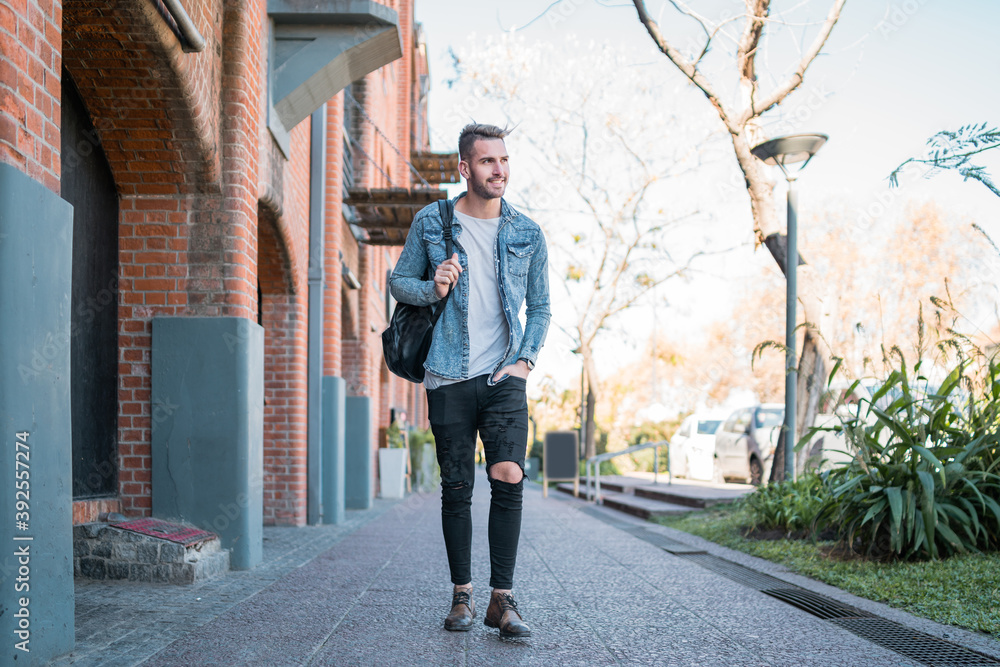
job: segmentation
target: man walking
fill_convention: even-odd
[[[539,226],[502,199],[510,174],[504,139],[508,131],[491,125],[469,124],[459,137],[460,171],[468,190],[453,201],[453,253],[446,258],[445,226],[436,204],[424,208],[414,218],[403,250],[389,281],[391,294],[399,301],[416,305],[431,305],[452,292],[434,329],[433,339],[424,367],[430,421],[435,440],[442,481],[442,524],[453,587],[452,607],[444,623],[446,630],[469,631],[475,616],[471,571],[472,518],[471,513],[477,432],[484,445],[491,498],[488,529],[492,592],[484,623],[499,630],[501,637],[528,637],[531,631],[519,613],[511,591],[520,530],[528,419],[525,386],[545,338],[550,318],[546,243]],[[523,303],[527,308],[523,331],[518,315]],[[423,279],[428,268],[433,272],[432,280]]]

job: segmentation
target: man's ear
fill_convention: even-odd
[[[461,160],[458,165],[459,169],[460,176],[468,180],[471,174],[467,161]]]

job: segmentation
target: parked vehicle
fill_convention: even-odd
[[[784,406],[780,404],[761,404],[735,410],[717,431],[715,439],[715,448],[722,477],[727,480],[737,480],[757,485],[761,484],[769,476],[774,453],[784,418]]]
[[[671,474],[676,476],[705,481],[712,481],[715,476],[715,434],[725,419],[726,413],[707,412],[692,414],[683,421],[680,427],[671,439],[669,446],[669,454]]]

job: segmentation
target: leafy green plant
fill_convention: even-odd
[[[787,535],[801,534],[816,530],[818,526],[817,518],[824,506],[828,502],[830,495],[820,476],[813,473],[808,473],[801,476],[796,480],[779,482],[760,487],[741,501],[747,512],[751,529],[762,530],[781,530]]]
[[[386,437],[387,447],[392,448],[403,448],[407,446],[398,421],[394,421],[386,430]]]
[[[410,429],[409,434],[409,451],[411,459],[411,480],[414,488],[424,492],[434,491],[440,485],[440,469],[437,463],[436,454],[434,447],[435,440],[431,429]],[[424,447],[429,443],[430,447]]]
[[[895,366],[879,389],[850,417],[842,419],[843,434],[855,456],[851,461],[824,474],[832,496],[818,519],[837,525],[841,539],[875,557],[932,558],[996,547],[1000,536],[1000,489],[997,406],[1000,395],[1000,367],[961,339],[952,338],[938,345],[942,352],[955,352],[958,360],[937,389],[921,371],[922,361],[909,372],[901,351],[894,347],[884,358]],[[886,406],[884,397],[893,397]]]

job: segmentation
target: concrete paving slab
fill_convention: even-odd
[[[380,513],[333,537],[295,528],[272,533],[271,559],[256,573],[231,573],[222,581],[198,587],[83,588],[76,609],[88,617],[78,625],[78,654],[57,664],[92,665],[268,665],[670,665],[866,667],[919,664],[666,551],[621,528],[640,527],[699,546],[692,536],[631,519],[608,523],[580,510],[587,504],[558,493],[543,499],[539,485],[528,484],[514,593],[534,635],[522,640],[500,640],[497,631],[481,624],[489,599],[487,525],[489,491],[484,476],[474,497],[473,572],[478,619],[468,633],[449,633],[441,626],[450,602],[450,584],[440,528],[439,497],[432,493],[381,506]],[[704,544],[704,549],[790,581],[796,577],[775,567]],[[899,613],[893,618],[917,625],[921,620]],[[309,548],[294,545],[301,535]]]

